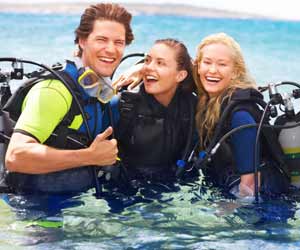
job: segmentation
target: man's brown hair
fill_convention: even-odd
[[[89,6],[91,7],[86,8],[84,12],[81,17],[80,23],[75,32],[75,44],[79,44],[79,38],[87,38],[93,30],[94,22],[97,20],[103,20],[114,21],[124,25],[125,31],[125,42],[127,46],[133,41],[134,37],[131,27],[131,23],[132,15],[123,7],[117,4],[109,3],[101,3],[99,4]],[[79,52],[78,56],[82,56],[82,50],[79,45]]]

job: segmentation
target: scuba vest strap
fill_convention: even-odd
[[[258,90],[251,88],[247,88],[249,89],[239,89],[232,94],[231,100],[237,100],[241,101],[250,100],[256,100],[258,99],[263,100],[263,96]]]
[[[133,123],[134,125],[134,121],[136,114],[136,108],[141,97],[140,93],[133,93],[129,91],[123,91],[120,98],[119,103],[120,120],[119,124],[122,124],[122,127],[118,127],[117,131],[118,133],[118,137],[122,137],[123,136],[127,133],[130,128]]]
[[[112,109],[110,105],[110,103],[109,103],[107,104],[106,104],[104,108],[107,109],[108,113],[108,114],[110,125],[113,129],[113,131],[111,137],[114,138],[115,138],[115,134],[114,129],[115,127],[113,114]]]
[[[69,131],[67,127],[59,125],[54,131],[55,135],[58,135],[55,138],[55,145],[57,148],[61,148],[61,149],[65,148],[68,142],[67,136]]]
[[[186,169],[186,164],[191,160],[189,156],[192,155],[196,148],[198,144],[198,140],[196,144],[192,149],[193,141],[193,139],[195,131],[195,122],[194,118],[195,114],[195,107],[194,103],[191,98],[185,98],[188,102],[188,106],[190,114],[189,115],[189,123],[187,137],[186,144],[182,154],[182,158],[176,162],[177,168],[176,173],[175,173],[177,178],[182,178]]]
[[[187,138],[186,145],[185,147],[182,155],[182,159],[186,161],[192,148],[193,141],[193,137],[195,132],[195,122],[194,118],[195,114],[195,106],[192,98],[188,98],[187,96],[186,100],[188,101],[188,108],[190,112],[189,115],[189,122]]]
[[[69,111],[65,116],[61,122],[61,125],[68,126],[70,126],[75,117],[75,116],[80,114],[80,111],[78,106],[75,102],[73,96],[71,106]],[[79,91],[77,85],[78,84],[74,82],[74,80],[67,72],[63,71],[59,71],[58,74],[59,74],[67,81],[73,92],[72,95],[74,94],[78,97],[80,97],[80,92]],[[83,100],[81,103],[82,107],[84,105]],[[78,99],[81,100],[80,98]]]
[[[69,129],[68,128],[74,120],[75,116],[81,114],[80,110],[78,106],[74,100],[74,96],[73,95],[76,95],[80,101],[82,106],[84,105],[84,104],[80,97],[80,93],[77,87],[77,85],[73,78],[67,72],[63,71],[57,71],[57,72],[68,84],[72,91],[71,95],[73,96],[70,108],[60,123],[55,129],[52,133],[56,135],[55,138],[55,143],[56,147],[61,148],[65,148],[68,142],[67,138],[69,133]]]

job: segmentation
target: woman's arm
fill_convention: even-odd
[[[254,195],[255,185],[254,173],[255,169],[254,153],[256,136],[257,132],[257,127],[247,128],[239,131],[234,134],[231,139],[231,143],[233,148],[233,156],[238,170],[241,175],[241,181],[239,187],[239,192],[241,196],[250,196]],[[238,111],[233,114],[231,122],[231,128],[235,128],[243,125],[250,124],[256,124],[256,122],[250,113],[246,111]],[[260,187],[260,180],[259,185]]]

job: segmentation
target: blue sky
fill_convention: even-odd
[[[263,0],[184,0],[186,1],[178,0],[151,0],[151,3],[182,3],[194,5],[199,6],[230,10],[243,12],[263,15],[273,17],[288,19],[300,20],[300,13],[299,9],[296,4],[298,0]],[[140,3],[144,2],[146,3],[149,1],[125,0],[121,0],[124,2],[131,2]]]

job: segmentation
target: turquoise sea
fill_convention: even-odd
[[[76,197],[30,197],[7,195],[3,194],[0,203],[0,249],[180,249],[203,249],[207,250],[220,249],[247,249],[251,250],[268,249],[276,250],[283,249],[300,249],[300,197],[296,195],[285,199],[268,201],[257,205],[244,203],[224,198],[219,190],[207,187],[201,180],[188,185],[162,186],[154,185],[132,197],[107,195],[104,199],[97,200],[93,195],[93,190]],[[225,32],[231,35],[240,43],[249,69],[252,75],[261,86],[272,82],[291,81],[300,82],[300,22],[241,19],[220,19],[150,15],[138,15],[133,17],[133,28],[135,35],[135,42],[128,47],[126,53],[146,52],[155,39],[169,37],[176,38],[185,42],[192,56],[195,55],[196,46],[204,36],[217,32]],[[79,15],[31,14],[0,13],[0,57],[14,57],[32,60],[49,65],[71,57],[74,50],[74,31],[79,21]],[[10,64],[0,64],[2,70],[9,69]],[[16,88],[19,83],[13,83],[12,89]]]

